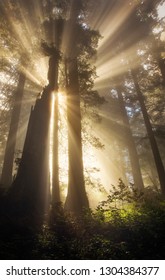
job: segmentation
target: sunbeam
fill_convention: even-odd
[[[164,259],[165,255],[164,244],[165,226],[165,128],[165,0],[0,0],[0,185],[0,259],[26,260],[25,266],[20,261],[21,269],[17,262],[7,269],[0,267],[0,274],[13,276],[26,275],[71,275],[79,276],[100,275],[150,275],[159,274],[160,262],[153,263],[156,267],[142,267],[136,262],[136,267],[124,267],[126,263],[120,263],[118,267],[106,267],[104,262],[95,263],[95,267],[84,269],[76,268],[75,260],[131,260]],[[55,263],[54,269],[45,268],[42,261],[49,260]],[[28,263],[27,260],[40,260],[35,269]],[[60,268],[56,269],[58,264],[55,260],[61,260]],[[73,270],[67,260],[73,260]]]
[[[51,100],[51,109],[50,126],[50,133],[49,131],[50,135],[50,140],[49,157],[49,164],[50,180],[50,192],[52,195],[53,179],[53,142],[54,138],[53,140],[54,132],[54,119],[55,111],[54,113],[55,101],[55,95],[56,94],[52,93]]]
[[[60,80],[65,80],[62,76],[66,75],[63,64],[68,55],[68,49],[73,48],[74,44],[71,39],[75,31],[69,20],[73,12],[75,3],[71,1],[70,5],[66,10],[62,11],[62,6],[57,9],[58,3],[49,2],[50,8],[47,2],[37,0],[35,1],[30,1],[30,4],[19,1],[2,1],[1,6],[3,15],[8,25],[12,42],[11,49],[6,47],[8,42],[3,39],[1,51],[2,56],[6,64],[10,64],[10,58],[15,64],[15,71],[24,73],[27,79],[25,90],[34,95],[34,99],[31,95],[23,100],[23,105],[31,105],[37,95],[37,90],[45,87],[49,83],[47,75],[49,66],[49,60],[52,54],[44,54],[41,48],[41,42],[47,43],[51,50],[58,47],[61,54],[59,65]],[[80,17],[80,21],[84,29],[89,26],[99,31],[101,36],[98,46],[98,56],[96,61],[92,60],[95,65],[97,74],[94,84],[94,89],[98,90],[100,94],[105,95],[105,89],[109,87],[110,82],[123,74],[128,72],[129,65],[129,61],[133,62],[131,67],[136,69],[139,64],[139,56],[137,51],[141,37],[136,33],[141,32],[136,28],[129,34],[127,34],[128,38],[123,37],[127,32],[128,26],[128,33],[131,29],[128,23],[134,15],[137,15],[137,8],[140,1],[110,1],[106,0],[102,1],[98,0],[99,6],[95,5],[89,12],[88,23],[85,22],[85,14],[81,13]],[[105,146],[105,150],[99,151],[87,143],[83,140],[83,153],[84,173],[86,177],[90,175],[91,179],[98,181],[108,189],[120,174],[117,164],[114,160],[108,158],[106,154],[111,154],[113,159],[115,158],[115,151],[110,147],[114,145],[116,152],[118,148],[114,138],[117,136],[121,123],[116,122],[114,114],[107,114],[104,105],[99,113],[103,123],[102,129],[98,123],[93,129],[95,136],[100,138]],[[65,198],[68,181],[68,132],[73,137],[72,132],[67,130],[67,95],[61,89],[66,87],[68,76],[65,81],[59,82],[58,103],[58,111],[59,117],[58,121],[59,139],[58,147],[59,155],[59,176],[61,188]],[[52,93],[50,128],[50,151],[49,160],[50,182],[50,189],[52,189],[53,171],[53,135],[55,112],[55,99],[57,93]],[[12,89],[16,88],[16,81],[12,80],[11,76],[1,71],[0,76],[1,86],[10,85]],[[19,137],[22,139],[26,131],[27,123],[20,125]],[[56,22],[60,19],[62,23],[61,29],[57,31]],[[45,22],[49,23],[51,27],[47,31],[44,25]],[[5,102],[1,102],[1,109],[6,111]],[[146,37],[144,42],[149,45],[150,41],[150,37]],[[30,81],[35,87],[35,89],[29,89]],[[114,127],[116,125],[117,129],[113,131],[107,127]],[[6,100],[2,92],[0,95],[1,99]],[[78,148],[75,141],[74,145],[76,153]],[[49,8],[52,14],[48,18]],[[75,108],[71,108],[73,114]],[[31,11],[33,17],[28,13]],[[9,56],[11,51],[12,57]],[[126,26],[125,30],[122,26]],[[124,34],[121,33],[124,29]],[[141,30],[141,24],[139,29]],[[120,41],[120,35],[122,40]]]
[[[60,191],[61,189],[62,198],[65,199],[67,187],[68,179],[68,151],[67,144],[68,138],[67,133],[67,129],[66,108],[66,97],[65,93],[61,92],[55,93],[53,91],[52,96],[51,109],[50,130],[50,151],[49,160],[50,180],[50,189],[52,193],[53,181],[53,158],[54,152],[53,148],[54,138],[54,131],[55,111],[55,101],[57,93],[58,95],[58,113],[59,117],[58,124],[58,133],[59,137],[58,148],[59,152],[58,153],[59,171]]]
[[[96,28],[98,28],[103,38],[104,39],[100,40],[99,49],[97,50],[101,51],[101,49],[106,47],[106,44],[108,44],[114,40],[115,40],[116,35],[122,25],[123,25],[130,15],[135,9],[138,3],[136,0],[134,3],[129,3],[129,1],[124,1],[121,6],[121,1],[120,3],[120,7],[119,9],[119,4],[115,5],[110,10],[109,14],[107,14],[105,18],[104,14],[101,15],[102,22],[96,23]],[[111,28],[108,27],[111,26]]]

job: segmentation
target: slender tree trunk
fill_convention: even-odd
[[[58,150],[59,146],[58,141],[58,127],[59,113],[58,94],[58,79],[59,59],[59,55],[58,50],[50,57],[49,62],[49,68],[48,73],[49,87],[55,99],[54,108],[53,132],[53,161],[52,180],[52,194],[51,201],[53,206],[57,205],[61,200],[60,197],[59,175],[59,155]],[[58,39],[58,46],[59,44],[59,37]]]
[[[60,196],[59,178],[59,158],[58,147],[59,149],[58,136],[59,133],[58,128],[59,112],[58,95],[56,92],[55,96],[54,113],[54,125],[53,142],[53,176],[52,181],[53,179],[52,186],[52,204],[55,205],[61,201]]]
[[[141,107],[142,112],[147,131],[151,146],[155,162],[158,174],[161,190],[163,195],[165,195],[165,172],[163,164],[158,147],[152,128],[149,118],[144,101],[144,99],[139,86],[137,79],[137,74],[135,70],[131,70],[132,76],[137,94],[138,96]]]
[[[66,199],[65,205],[65,209],[74,213],[75,214],[79,214],[83,212],[83,208],[89,208],[89,205],[85,189],[83,169],[82,149],[81,128],[81,122],[80,101],[78,77],[77,59],[74,59],[69,62],[69,87],[67,99],[67,108],[68,130],[68,142],[69,164],[69,174],[68,193]]]
[[[136,147],[132,134],[130,126],[129,121],[125,107],[125,106],[122,94],[121,89],[119,89],[117,90],[118,94],[118,97],[122,115],[123,123],[125,130],[125,137],[126,145],[128,148],[129,155],[131,164],[133,177],[135,186],[137,189],[142,190],[144,187],[143,181],[140,168],[139,159],[137,152]]]
[[[5,152],[4,161],[2,170],[1,183],[4,187],[7,186],[7,187],[11,185],[12,181],[12,175],[14,159],[15,148],[16,144],[18,127],[20,114],[21,108],[22,100],[24,89],[25,82],[26,78],[24,73],[21,72],[19,75],[18,87],[15,93],[14,100],[14,104],[12,112],[10,125]]]
[[[163,81],[163,85],[165,86],[165,59],[164,59],[159,55],[158,59],[156,60],[158,60],[158,64],[160,69]]]

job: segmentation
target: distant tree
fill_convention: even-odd
[[[13,168],[15,151],[17,136],[18,127],[21,107],[22,100],[24,89],[25,82],[26,78],[21,68],[22,67],[25,62],[25,53],[23,53],[23,47],[18,47],[19,43],[17,38],[15,32],[14,28],[10,25],[6,18],[6,9],[3,2],[1,5],[1,9],[0,13],[1,17],[0,24],[0,28],[2,36],[1,44],[0,46],[2,50],[2,58],[6,64],[13,63],[13,68],[15,69],[15,73],[19,75],[17,87],[13,92],[13,96],[12,101],[13,99],[11,118],[8,136],[7,139],[3,165],[1,179],[1,185],[4,187],[8,187],[12,184]],[[18,66],[18,61],[21,66]],[[6,4],[9,5],[8,1]]]
[[[5,152],[1,178],[1,183],[3,187],[8,187],[11,185],[13,178],[13,168],[15,151],[17,136],[18,127],[22,100],[24,89],[26,77],[24,73],[20,73],[19,78],[17,89],[15,90],[13,108],[11,118],[10,126],[7,140]]]
[[[122,117],[124,129],[124,142],[128,149],[131,165],[134,183],[136,188],[140,190],[142,190],[144,187],[141,171],[139,161],[139,157],[137,153],[135,142],[131,130],[127,113],[125,106],[123,97],[122,93],[124,89],[120,86],[118,86],[117,91],[119,101]]]
[[[132,68],[131,73],[132,77],[138,97],[140,103],[143,116],[146,127],[152,150],[154,157],[157,170],[160,183],[161,190],[163,195],[165,194],[165,170],[163,164],[158,147],[152,128],[149,118],[144,101],[144,98],[140,89],[138,82],[137,70],[133,69]]]

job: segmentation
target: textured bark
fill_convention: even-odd
[[[24,212],[29,211],[42,214],[46,209],[48,205],[49,193],[49,130],[51,98],[51,93],[49,88],[45,88],[43,92],[42,97],[36,101],[34,108],[32,108],[29,120],[27,132],[25,140],[23,152],[21,162],[18,171],[17,175],[12,185],[10,192],[13,196],[13,201],[17,201],[20,206]]]
[[[133,177],[135,186],[137,189],[142,190],[144,187],[143,181],[140,168],[139,159],[137,152],[136,147],[131,130],[130,126],[129,121],[125,107],[125,106],[122,94],[121,89],[118,89],[118,97],[120,105],[123,122],[123,123],[125,130],[125,142],[128,149],[130,159],[132,170]]]
[[[88,200],[85,189],[84,177],[83,170],[82,147],[81,130],[81,120],[80,101],[79,86],[78,75],[77,56],[78,52],[77,43],[78,45],[77,39],[78,37],[76,25],[78,16],[81,8],[81,0],[74,0],[72,3],[68,28],[68,39],[66,53],[67,57],[69,57],[68,64],[68,76],[65,70],[67,80],[66,84],[68,85],[67,96],[67,111],[68,133],[68,148],[69,166],[69,170],[68,191],[65,203],[65,209],[77,215],[81,214],[84,208],[88,208],[89,206]]]
[[[157,171],[159,179],[161,190],[162,194],[165,195],[165,170],[163,164],[158,147],[154,134],[152,128],[149,118],[144,101],[144,99],[139,86],[137,79],[137,74],[135,70],[133,70],[131,71],[133,80],[135,85],[135,87],[138,97],[140,103],[143,116],[147,131],[151,146],[151,147],[153,154]]]
[[[12,180],[12,175],[14,159],[15,148],[17,139],[17,134],[19,122],[21,107],[24,88],[26,78],[24,73],[20,73],[19,78],[17,90],[15,91],[14,102],[11,118],[10,126],[6,146],[2,171],[1,182],[2,186],[7,187],[11,186]]]
[[[69,164],[69,174],[68,193],[66,198],[65,207],[66,210],[73,212],[76,214],[82,213],[84,207],[88,209],[89,205],[85,189],[83,169],[82,149],[81,128],[81,122],[80,101],[79,90],[78,75],[77,60],[76,59],[69,61],[69,76],[68,74],[69,82],[69,86],[67,100],[67,109],[68,131],[68,142]]]
[[[34,108],[32,108],[29,120],[27,132],[21,161],[16,178],[12,185],[10,193],[14,195],[15,199],[21,206],[24,211],[32,211],[35,213],[43,214],[48,209],[50,201],[50,177],[49,173],[50,135],[50,123],[52,95],[53,90],[57,93],[58,87],[58,60],[57,51],[49,58],[49,66],[48,75],[49,85],[43,90],[41,98],[36,101]],[[53,170],[53,178],[52,201],[53,203],[59,201],[59,195],[56,194],[59,192],[58,163],[58,142],[54,141]],[[54,136],[55,140],[58,139],[58,121],[57,117],[54,121]],[[56,103],[56,116],[58,109],[58,103]]]

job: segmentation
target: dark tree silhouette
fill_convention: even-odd
[[[17,203],[22,212],[31,212],[41,214],[45,211],[48,206],[49,194],[49,129],[51,101],[51,92],[48,86],[43,91],[41,99],[37,99],[35,106],[32,108],[29,120],[27,132],[25,140],[24,147],[20,164],[18,170],[18,172],[9,192],[9,195],[13,196],[13,201]]]
[[[16,144],[18,127],[20,114],[22,101],[23,94],[26,77],[24,73],[20,72],[19,77],[18,85],[16,90],[14,94],[14,101],[9,131],[6,146],[2,171],[1,179],[1,183],[3,187],[8,187],[11,185],[13,178],[12,172],[13,172],[14,157]]]
[[[82,148],[81,129],[81,121],[80,100],[79,89],[78,76],[77,61],[78,60],[74,59],[69,62],[68,70],[69,74],[68,73],[69,79],[69,85],[67,93],[67,107],[68,129],[68,138],[69,160],[69,177],[68,192],[65,204],[65,209],[73,212],[77,214],[80,214],[84,208],[88,208],[89,206],[87,196],[85,190],[84,178],[83,169]]]

